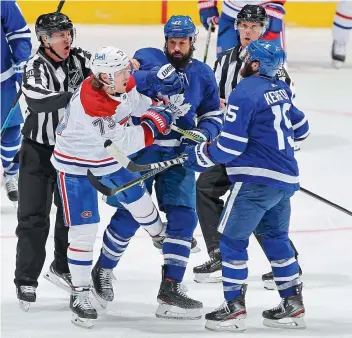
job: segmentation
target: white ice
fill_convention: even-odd
[[[204,318],[198,321],[170,321],[157,319],[154,314],[157,305],[156,300],[161,274],[162,257],[142,230],[138,232],[115,271],[118,280],[114,284],[115,298],[107,313],[101,315],[92,330],[75,327],[70,321],[69,298],[67,294],[40,277],[36,302],[26,314],[19,307],[13,282],[15,265],[16,241],[15,230],[17,223],[15,210],[1,189],[1,332],[3,338],[96,337],[177,337],[230,337],[231,333],[215,333],[204,330]],[[297,191],[292,201],[291,237],[300,253],[299,259],[303,270],[304,294],[307,330],[288,331],[266,328],[262,325],[261,311],[279,304],[278,292],[263,290],[260,276],[271,268],[256,241],[251,241],[249,249],[249,286],[246,299],[248,308],[247,331],[243,336],[252,337],[352,337],[352,217],[345,214]],[[302,186],[352,211],[351,193],[352,189],[352,40],[348,46],[347,61],[343,69],[338,70],[330,68],[331,33],[330,29],[287,29],[289,68],[296,84],[297,104],[308,116],[311,127],[311,135],[297,155],[300,165]],[[123,49],[132,56],[136,49],[150,46],[163,47],[162,27],[130,26],[92,26],[78,25],[77,30],[77,44],[93,52],[98,46],[113,45]],[[195,235],[202,249],[201,253],[191,255],[187,272],[184,280],[189,289],[189,295],[204,302],[204,315],[221,304],[223,299],[221,284],[205,285],[193,283],[192,268],[208,259],[204,243],[198,226]],[[95,248],[95,260],[98,256],[103,232],[114,210],[101,202],[101,224]],[[202,60],[204,50],[206,33],[201,27],[195,56]],[[43,272],[48,268],[53,258],[53,233],[52,228],[47,245],[47,258]],[[213,35],[207,64],[212,65],[215,59],[215,39]]]

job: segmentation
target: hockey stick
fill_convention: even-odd
[[[352,216],[352,211],[351,211],[340,206],[318,195],[302,187],[299,189],[304,193],[326,204],[336,209],[345,213],[350,216]]]
[[[137,164],[130,160],[127,155],[120,151],[116,145],[110,140],[105,140],[104,146],[109,154],[111,156],[125,168],[132,172],[141,172],[150,170],[159,169],[157,168],[167,169],[172,166],[179,164],[183,164],[187,159],[187,155],[182,155],[176,158],[169,160],[148,164],[142,165]]]
[[[211,23],[210,22],[207,34],[205,49],[204,54],[203,62],[206,63],[208,54],[209,47],[210,45],[211,35],[213,27],[213,24]]]
[[[137,184],[139,184],[145,180],[173,166],[179,164],[183,164],[187,160],[187,156],[183,155],[174,159],[150,164],[144,165],[139,165],[130,160],[124,153],[119,150],[117,146],[113,144],[112,140],[107,140],[104,145],[110,155],[115,159],[125,168],[132,172],[149,171],[140,177],[133,180],[121,186],[116,186],[115,188],[111,188],[107,186],[100,182],[98,178],[88,169],[87,172],[88,179],[92,186],[101,193],[106,196],[111,196],[123,191]]]
[[[117,186],[113,188],[108,187],[100,182],[98,178],[92,174],[92,173],[88,168],[87,173],[88,179],[89,181],[95,189],[101,193],[106,196],[112,196],[118,193],[126,190],[135,185],[139,184],[145,180],[163,171],[169,167],[159,167],[148,172],[140,177],[133,180],[121,186]]]
[[[20,98],[23,92],[22,93],[22,88],[20,88],[12,104],[5,120],[2,126],[1,127],[1,136],[2,138],[11,120],[16,108],[19,103]],[[56,12],[60,13],[62,9],[66,0],[61,0],[63,1],[60,1],[58,6]]]
[[[340,206],[306,189],[302,187],[300,187],[300,191],[308,195],[309,196],[314,198],[334,208],[351,216],[352,216],[352,211],[351,211]],[[203,142],[197,135],[193,135],[191,131],[184,130],[172,124],[171,129],[196,142],[199,143]]]
[[[173,124],[172,126],[171,124],[171,129],[175,131],[189,139],[195,142],[200,143],[205,141],[198,135],[194,133],[190,130],[184,130],[180,128]]]

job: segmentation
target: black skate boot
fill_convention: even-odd
[[[274,279],[274,277],[272,271],[271,271],[267,273],[262,275],[262,279],[264,286],[265,289],[270,290],[274,290],[276,289],[276,285]],[[300,277],[302,275],[302,271],[300,265],[299,267],[299,273]]]
[[[74,287],[72,290],[70,300],[70,308],[73,312],[71,320],[73,324],[87,328],[91,328],[95,325],[89,319],[97,319],[98,315],[96,309],[92,306],[89,295],[89,287],[85,288],[79,287]]]
[[[28,311],[30,307],[30,303],[34,303],[36,300],[36,287],[32,286],[23,285],[21,286],[16,286],[16,289],[17,297],[19,300],[19,305],[22,310],[26,312]]]
[[[179,282],[164,277],[164,272],[165,268],[163,266],[162,271],[162,275],[163,275],[157,299],[159,306],[156,312],[156,317],[160,318],[175,319],[201,319],[201,314],[200,310],[204,307],[203,306],[202,302],[197,301],[188,297],[185,292],[185,288]]]
[[[93,283],[93,287],[92,291],[95,297],[101,306],[101,307],[105,309],[109,302],[113,301],[114,297],[114,293],[112,284],[113,278],[113,270],[111,269],[99,268],[99,262],[97,262],[92,271],[91,275]]]
[[[70,293],[73,286],[72,285],[71,274],[69,273],[62,273],[56,269],[55,264],[56,263],[52,262],[49,268],[49,271],[44,274],[44,278],[49,281],[56,285],[65,291]]]
[[[247,315],[245,303],[245,296],[247,289],[247,284],[243,284],[241,288],[241,295],[235,299],[231,301],[226,301],[218,308],[214,311],[210,313],[206,314],[205,319],[207,320],[205,326],[206,329],[214,331],[232,331],[236,332],[241,331],[245,331],[246,328],[244,319],[245,319]]]
[[[337,41],[334,41],[332,47],[331,58],[332,56],[332,64],[334,67],[339,69],[345,61],[346,57],[346,45],[342,43],[338,43]]]
[[[296,287],[296,295],[285,298],[283,298],[279,306],[269,310],[263,311],[262,315],[264,319],[263,324],[268,327],[280,328],[297,329],[303,329],[307,327],[304,321],[305,310],[303,302],[302,291],[302,283]]]
[[[18,186],[17,175],[8,175],[4,174],[4,180],[3,180],[7,195],[10,201],[14,202],[14,205],[18,200]]]
[[[222,262],[220,253],[218,248],[212,252],[209,253],[210,260],[206,262],[201,265],[194,267],[193,271],[194,275],[194,281],[200,283],[214,283],[221,282],[222,278]]]

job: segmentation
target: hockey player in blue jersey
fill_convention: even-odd
[[[265,326],[290,328],[305,327],[303,318],[305,311],[302,298],[302,286],[299,276],[299,267],[288,236],[290,216],[290,198],[299,188],[299,172],[294,153],[294,140],[301,140],[308,136],[308,123],[303,113],[294,106],[291,100],[291,92],[286,83],[277,79],[275,75],[285,61],[285,53],[281,48],[267,42],[259,40],[253,42],[245,49],[243,79],[229,97],[223,130],[215,141],[187,147],[185,151],[189,159],[184,165],[199,172],[216,163],[225,163],[229,177],[233,185],[220,221],[218,230],[222,235],[220,242],[220,250],[222,258],[222,271],[225,302],[221,307],[206,315],[206,328],[213,330],[229,330],[238,331],[245,330],[244,320],[246,316],[245,295],[247,287],[245,283],[248,276],[247,263],[248,258],[247,249],[250,235],[254,231],[262,235],[264,250],[271,264],[275,282],[282,301],[280,306],[263,312]],[[286,324],[281,324],[280,319],[286,319]]]
[[[19,8],[15,1],[2,1],[1,4],[1,126],[3,127],[6,120],[12,104],[17,94],[16,83],[21,84],[23,68],[31,53],[31,34]],[[14,157],[20,147],[21,140],[20,131],[20,124],[23,123],[23,119],[19,104],[15,110],[5,129],[6,130],[1,139],[1,159],[4,172],[4,183],[7,193],[8,198],[12,201],[18,201],[18,185],[17,180],[18,164],[13,162]]]
[[[206,141],[211,141],[217,136],[222,127],[222,114],[219,110],[220,102],[215,77],[210,67],[196,59],[192,58],[196,36],[196,28],[189,16],[171,16],[164,28],[165,42],[164,52],[154,48],[146,48],[138,50],[133,57],[140,63],[140,69],[134,73],[138,91],[152,98],[160,98],[168,102],[170,108],[176,118],[175,124],[182,129],[191,130]],[[162,247],[164,258],[163,275],[158,297],[159,307],[156,313],[157,317],[187,319],[196,319],[201,317],[200,311],[202,303],[192,299],[182,292],[181,285],[190,253],[192,236],[197,223],[197,217],[195,209],[195,174],[192,170],[179,166],[175,166],[144,182],[150,192],[155,181],[155,191],[161,211],[165,212],[167,220],[166,236]],[[167,135],[157,135],[153,145],[139,152],[134,161],[140,164],[156,162],[173,158],[182,152],[186,145],[187,140],[183,140],[180,134],[172,131]],[[110,199],[109,203],[115,203]]]
[[[285,38],[284,22],[283,21],[285,13],[284,5],[286,1],[282,0],[267,1],[259,0],[244,1],[236,0],[226,0],[222,2],[222,11],[220,17],[218,12],[216,0],[198,0],[200,20],[204,27],[208,30],[210,24],[219,25],[217,40],[217,57],[227,50],[237,46],[240,42],[238,31],[242,29],[246,30],[249,28],[239,24],[237,14],[247,5],[258,5],[264,7],[269,18],[269,22],[263,34],[263,39],[275,43],[284,48]]]

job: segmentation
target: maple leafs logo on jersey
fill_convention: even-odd
[[[187,114],[191,108],[191,104],[187,103],[184,103],[185,98],[184,94],[174,94],[176,95],[171,95],[168,99],[168,104],[170,108],[174,115],[175,119],[177,119]]]

